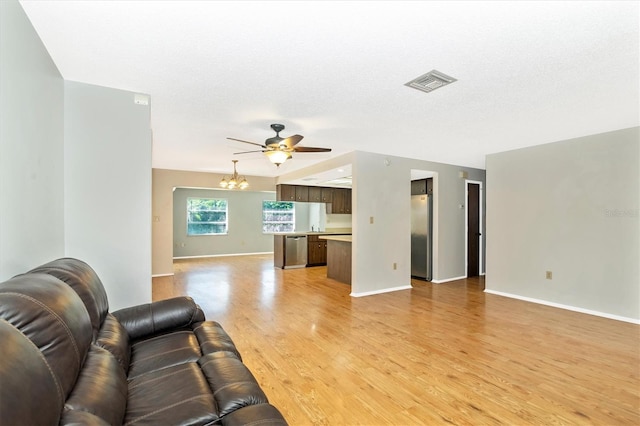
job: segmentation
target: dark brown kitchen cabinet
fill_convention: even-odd
[[[423,179],[411,181],[411,195],[433,194],[433,178],[426,178],[428,179]]]
[[[352,202],[351,197],[352,189],[342,188],[334,188],[333,193],[332,205],[331,214],[351,214]]]
[[[420,179],[422,180],[417,180],[411,181],[411,195],[420,195],[425,194],[427,193],[426,184],[426,179]]]
[[[307,254],[307,266],[315,266],[326,265],[327,261],[327,241],[319,239],[317,235],[307,235],[307,243],[308,247]]]
[[[309,188],[308,186],[304,186],[296,185],[295,188],[295,201],[300,202],[308,202],[309,200]]]
[[[332,203],[333,197],[333,188],[329,187],[322,187],[321,190],[321,202],[326,203]]]
[[[276,185],[276,197],[277,201],[296,201],[296,185]]]
[[[308,186],[308,201],[311,202],[321,202],[322,200],[322,189],[323,188],[319,187],[310,186],[309,188]]]

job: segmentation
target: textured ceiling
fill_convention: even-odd
[[[639,125],[639,2],[513,2],[290,1],[280,2],[214,1],[20,1],[65,79],[150,94],[153,137],[153,167],[227,173],[232,170],[231,158],[239,158],[238,171],[248,175],[277,176],[357,149],[483,169],[486,154]],[[333,148],[331,154],[298,154],[278,169],[261,154],[231,155],[252,146],[225,140],[232,137],[261,143],[273,135],[270,123],[286,124],[281,136],[304,134],[301,145]],[[403,85],[434,68],[459,80],[428,94]]]

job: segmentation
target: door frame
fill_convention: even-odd
[[[478,267],[479,275],[481,276],[485,275],[483,264],[484,257],[483,256],[484,238],[483,219],[484,215],[483,206],[483,182],[474,180],[465,179],[465,198],[464,202],[465,210],[464,220],[465,228],[464,238],[465,242],[465,277],[469,276],[468,275],[468,231],[468,204],[469,184],[479,184],[479,230],[480,234],[479,245],[479,263]]]

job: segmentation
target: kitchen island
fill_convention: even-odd
[[[278,268],[286,269],[303,267],[308,266],[319,266],[326,265],[327,253],[327,241],[319,241],[320,236],[335,236],[337,235],[350,237],[351,232],[351,228],[335,228],[322,231],[274,233],[274,266]],[[295,250],[292,244],[295,244]]]
[[[351,284],[352,259],[352,235],[327,235],[318,237],[327,241],[327,277],[347,284]]]

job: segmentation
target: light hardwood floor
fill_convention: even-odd
[[[483,293],[481,279],[477,278],[436,285],[413,279],[413,289],[360,298],[349,297],[349,286],[327,278],[325,266],[285,271],[274,268],[270,254],[180,261],[174,263],[175,276],[153,278],[153,299],[158,300],[178,295],[190,295],[201,305],[208,319],[220,322],[233,339],[249,367],[272,402],[292,425],[370,425],[469,424],[473,425],[584,424],[609,425],[640,425],[640,326]]]

